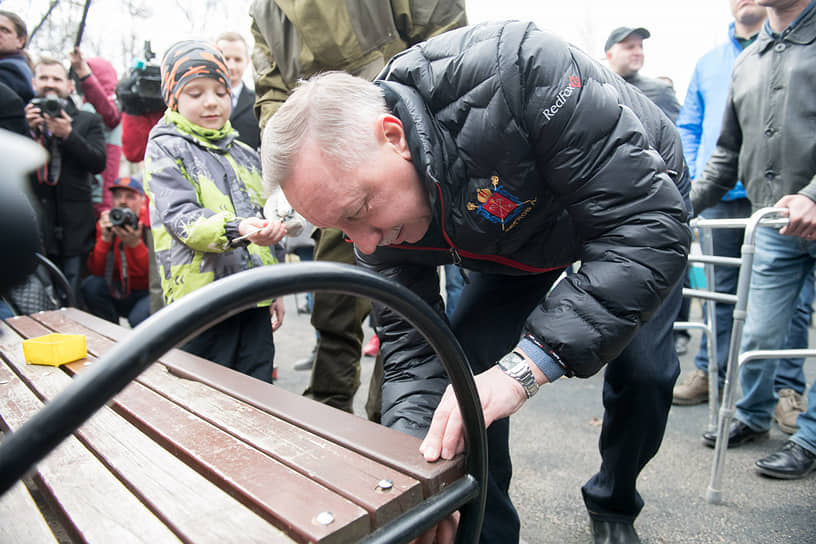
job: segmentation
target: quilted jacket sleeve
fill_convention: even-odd
[[[571,217],[582,245],[580,270],[559,283],[527,320],[527,329],[554,350],[572,374],[582,377],[590,376],[622,351],[642,323],[646,322],[685,271],[690,235],[681,196],[666,172],[666,164],[650,145],[644,127],[630,108],[619,103],[620,95],[602,72],[571,55],[566,44],[533,28],[520,43],[517,63],[507,63],[503,81],[518,81],[523,91],[508,94],[507,98],[535,145],[540,180],[555,194]]]

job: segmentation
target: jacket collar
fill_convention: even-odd
[[[431,118],[424,102],[416,90],[398,82],[381,80],[375,82],[383,91],[387,105],[394,115],[400,119],[403,124],[413,164],[424,184],[430,199],[432,209],[440,209],[439,194],[436,185],[443,177],[445,160],[446,155],[441,136],[435,123]],[[444,193],[446,193],[445,183],[439,183]]]
[[[763,54],[769,50],[771,46],[779,41],[799,45],[806,45],[812,43],[816,38],[816,0],[813,0],[799,17],[787,28],[780,34],[776,33],[771,29],[767,20],[764,24],[760,35],[757,39],[759,54]]]
[[[161,129],[157,129],[157,133],[166,133],[179,135],[201,147],[211,150],[215,152],[224,153],[228,152],[237,134],[232,128],[231,122],[229,120],[221,130],[208,129],[195,124],[191,122],[180,114],[172,110],[168,109],[165,113],[163,119],[164,123]]]

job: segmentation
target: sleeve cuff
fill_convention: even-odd
[[[225,223],[225,233],[228,243],[228,249],[231,247],[247,247],[250,243],[247,239],[234,243],[233,240],[241,236],[239,229],[240,219],[234,219]]]
[[[538,367],[547,377],[549,382],[553,382],[563,376],[565,372],[562,366],[553,358],[528,338],[524,338],[519,342],[518,346]]]

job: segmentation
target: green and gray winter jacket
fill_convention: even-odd
[[[164,301],[168,304],[216,280],[243,270],[277,262],[271,248],[250,244],[231,248],[229,241],[239,236],[238,225],[242,219],[254,216],[261,217],[265,199],[261,183],[261,166],[258,154],[236,139],[237,134],[228,123],[218,132],[195,125],[176,112],[168,111],[151,132],[145,158],[145,188],[150,199],[150,215],[155,252],[161,279]]]

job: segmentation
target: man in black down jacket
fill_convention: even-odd
[[[34,87],[38,98],[49,96],[61,99],[62,105],[58,114],[50,115],[39,106],[29,103],[25,109],[27,123],[32,135],[50,153],[47,165],[36,172],[33,193],[41,207],[40,220],[46,254],[62,268],[75,293],[79,293],[80,273],[83,262],[93,246],[96,220],[91,194],[94,174],[102,172],[106,165],[106,152],[102,118],[95,113],[78,110],[68,98],[73,87],[64,65],[53,59],[41,58],[34,68]]]
[[[659,448],[679,368],[670,331],[680,303],[680,284],[690,242],[684,198],[689,186],[679,138],[671,122],[643,95],[577,49],[528,23],[483,24],[449,32],[395,56],[374,84],[341,73],[318,76],[297,89],[266,126],[262,147],[266,189],[280,184],[292,205],[316,226],[342,228],[355,243],[360,263],[409,287],[444,314],[436,266],[453,262],[473,272],[450,322],[474,370],[488,428],[489,482],[482,542],[517,542],[520,522],[507,493],[511,474],[508,418],[542,385],[564,375],[589,377],[608,363],[604,387],[605,415],[601,438],[602,468],[582,489],[597,542],[638,542],[632,523],[644,504],[634,486],[637,475]],[[391,310],[375,307],[385,363],[382,423],[425,439],[421,448],[426,459],[449,458],[463,449],[459,414],[440,362],[420,335]],[[555,284],[564,269],[579,259],[582,268]]]

